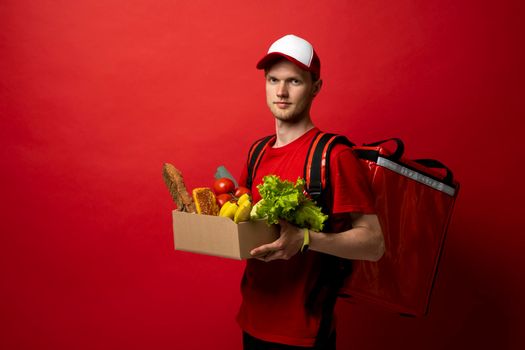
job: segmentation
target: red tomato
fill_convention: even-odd
[[[213,185],[214,192],[218,195],[220,194],[233,192],[235,188],[233,181],[227,178],[222,178],[215,180],[215,181]]]
[[[216,200],[219,207],[221,207],[227,202],[233,199],[233,196],[229,193],[223,193],[221,194],[216,196]]]
[[[235,197],[239,198],[242,194],[247,193],[250,195],[251,195],[251,191],[247,188],[242,186],[240,186],[235,190],[234,195]]]

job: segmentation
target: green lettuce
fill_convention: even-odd
[[[279,223],[279,219],[283,219],[299,227],[311,229],[315,231],[321,231],[328,216],[322,213],[321,209],[317,206],[315,202],[305,195],[304,187],[305,183],[304,179],[300,178],[294,183],[287,180],[281,180],[277,175],[268,175],[263,178],[263,183],[257,186],[262,199],[254,206],[251,214],[252,218],[265,218],[269,224],[275,224]]]

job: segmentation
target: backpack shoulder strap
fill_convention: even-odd
[[[258,140],[254,142],[250,148],[248,155],[247,166],[247,172],[246,187],[251,190],[252,185],[255,174],[256,174],[257,168],[264,153],[268,145],[275,140],[275,135],[269,135]]]
[[[310,196],[319,204],[323,206],[327,205],[324,200],[328,188],[330,163],[329,165],[331,151],[336,144],[343,144],[351,147],[356,146],[344,136],[330,133],[319,132],[312,141],[309,148],[304,170],[304,176],[306,183],[306,189]]]
[[[325,214],[331,214],[331,205],[329,202],[331,188],[329,183],[330,159],[330,154],[333,148],[337,144],[343,144],[352,147],[355,145],[344,136],[330,133],[319,132],[313,139],[309,147],[304,167],[304,177],[306,184],[306,190],[310,196],[316,203],[322,207]],[[324,259],[324,281],[319,280],[313,289],[309,297],[313,300],[324,286],[328,286],[332,295],[325,300],[330,304],[330,308],[325,308],[319,329],[318,335],[318,339],[325,339],[330,330],[332,317],[331,311],[338,295],[338,291],[343,282],[344,278],[348,275],[351,266],[349,260],[347,265],[343,259],[333,256],[326,256]]]

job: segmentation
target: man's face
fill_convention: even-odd
[[[309,116],[310,107],[313,99],[320,89],[321,84],[320,80],[314,83],[310,73],[301,69],[294,64],[286,60],[280,60],[269,68],[266,73],[266,97],[268,106],[275,117],[280,121],[293,123],[300,121]]]

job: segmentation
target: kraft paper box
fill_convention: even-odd
[[[274,225],[269,226],[264,220],[249,221],[236,224],[231,219],[223,217],[181,212],[174,209],[173,213],[173,227],[175,246],[175,250],[187,251],[190,252],[236,259],[240,260],[250,258],[250,251],[254,248],[264,244],[272,242],[279,237],[278,227]]]

